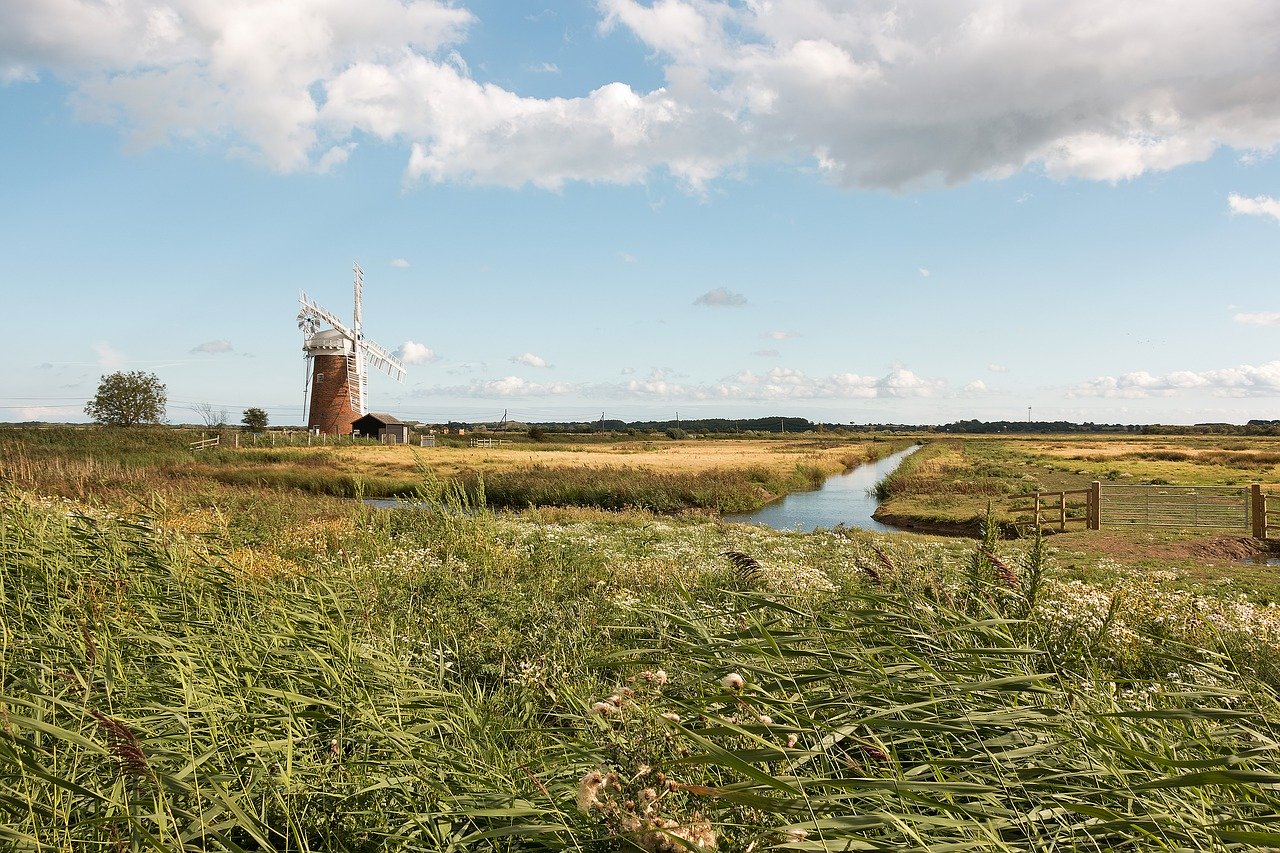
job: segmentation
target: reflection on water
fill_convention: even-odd
[[[912,447],[874,462],[861,465],[847,473],[831,477],[817,491],[794,493],[755,512],[723,516],[725,521],[760,524],[776,529],[811,531],[818,528],[832,528],[839,525],[873,531],[892,532],[899,529],[879,522],[871,517],[879,502],[870,492],[874,485],[895,469],[903,459],[919,447]]]

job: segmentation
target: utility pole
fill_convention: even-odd
[[[1032,407],[1028,405],[1027,412],[1027,417],[1028,423],[1032,423]]]

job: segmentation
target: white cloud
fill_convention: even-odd
[[[103,342],[95,345],[94,349],[97,356],[97,365],[104,370],[114,371],[118,370],[125,363],[125,358],[123,354],[116,350],[107,343]]]
[[[389,266],[394,268],[405,269],[410,267],[410,262],[403,258],[397,258],[390,261]]]
[[[919,268],[918,271],[921,277],[928,278],[931,274],[929,270],[925,268]]]
[[[579,391],[581,386],[566,382],[542,383],[532,382],[516,376],[509,376],[498,379],[477,381],[465,385],[449,386],[437,386],[416,391],[414,396],[454,396],[480,398],[565,396]]]
[[[782,330],[774,330],[766,333],[764,336],[774,340],[786,340],[801,337],[798,332]]]
[[[1233,321],[1240,324],[1247,325],[1276,326],[1280,326],[1280,312],[1261,312],[1259,313],[1238,313],[1233,316]]]
[[[524,397],[584,397],[595,401],[628,399],[705,402],[727,401],[770,402],[933,397],[946,391],[946,382],[923,378],[904,368],[897,368],[881,377],[843,373],[813,378],[794,368],[776,367],[761,373],[747,370],[717,382],[686,382],[665,369],[652,369],[647,377],[627,379],[617,383],[559,382],[536,382],[513,376],[486,380],[477,380],[464,385],[424,387],[414,392],[417,397],[445,396],[481,398]]]
[[[5,86],[18,83],[26,83],[38,81],[39,77],[35,71],[29,68],[19,65],[11,65],[4,67],[0,67],[0,84]]]
[[[636,372],[636,368],[627,366],[629,367],[624,367],[620,370],[621,375],[631,375]]]
[[[513,356],[509,359],[511,362],[537,368],[548,368],[550,366],[544,358],[530,352],[526,352],[519,355]]]
[[[999,373],[1005,373],[1009,371],[1009,367],[995,363],[990,363],[987,367],[988,371]]]
[[[544,62],[531,65],[527,68],[532,72],[537,73],[551,74],[555,75],[560,73],[560,69],[556,64],[549,62]]]
[[[693,304],[714,307],[739,307],[747,304],[748,300],[744,295],[733,292],[723,287],[719,287],[702,294],[694,300]]]
[[[1188,391],[1198,391],[1221,397],[1280,397],[1280,360],[1257,365],[1242,365],[1230,368],[1204,371],[1175,371],[1158,377],[1146,371],[1131,372],[1118,377],[1106,376],[1097,377],[1068,389],[1067,397],[1093,397],[1139,399],[1155,397],[1173,397]]]
[[[789,3],[742,3],[725,0],[599,0],[602,30],[627,30],[664,66],[665,86],[645,92],[617,80],[575,97],[531,98],[473,78],[463,53],[473,14],[445,0],[367,0],[358,4],[305,0],[167,0],[51,0],[0,4],[0,83],[18,86],[45,71],[70,84],[79,116],[120,126],[133,146],[184,140],[256,157],[278,171],[334,168],[351,155],[355,139],[367,136],[402,146],[408,153],[407,179],[558,188],[568,181],[638,183],[659,170],[699,192],[709,181],[752,162],[814,163],[841,186],[888,187],[1008,176],[1031,167],[1055,176],[1117,181],[1206,159],[1224,145],[1246,154],[1280,145],[1280,57],[1272,43],[1280,18],[1275,0],[1117,4],[1108,0],[1009,3],[1004,0],[932,0],[907,6],[806,0]],[[1271,199],[1239,199],[1265,206]]]
[[[634,264],[638,262],[637,256],[627,252],[618,252],[620,259],[625,263],[630,264]]]
[[[988,390],[984,381],[978,379],[970,382],[963,386],[963,391],[972,394],[978,394],[986,392]]]
[[[79,407],[67,406],[35,406],[33,407],[19,407],[15,410],[19,421],[44,421],[61,422],[75,419],[84,413]]]
[[[406,364],[423,364],[438,361],[438,356],[426,345],[409,340],[401,344],[394,353],[399,360]]]
[[[227,340],[212,340],[200,344],[189,351],[193,354],[205,353],[208,354],[217,354],[230,352],[234,351],[232,346]]]
[[[1233,193],[1228,196],[1229,206],[1232,213],[1249,215],[1268,216],[1280,222],[1280,199],[1265,196],[1247,197]]]
[[[389,63],[412,51],[434,51],[462,37],[473,16],[440,0],[366,0],[358,4],[287,0],[266,4],[243,0],[175,0],[161,5],[150,0],[117,0],[108,4],[81,0],[56,0],[46,3],[24,2],[0,5],[0,66],[48,70],[76,86],[73,102],[82,118],[123,125],[133,145],[151,145],[173,139],[214,140],[232,151],[248,151],[279,171],[332,167],[350,152],[346,132],[333,133],[324,123],[322,90],[345,69],[360,63]]]
[[[668,381],[660,373],[647,380],[630,382],[621,390],[629,396],[676,398],[699,400],[775,401],[779,402],[831,399],[866,399],[882,397],[900,398],[934,396],[945,389],[945,383],[940,380],[925,379],[906,369],[897,368],[880,378],[849,373],[839,373],[824,377],[811,377],[794,368],[776,367],[764,373],[746,370],[717,383],[687,385]]]

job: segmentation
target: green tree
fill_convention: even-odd
[[[243,412],[242,423],[251,430],[257,432],[265,429],[268,424],[268,414],[262,408],[256,407],[250,407]]]
[[[165,420],[167,397],[166,387],[155,374],[141,371],[124,372],[120,371],[102,377],[95,397],[85,405],[84,412],[100,424],[111,426],[132,426],[140,424],[160,423]]]

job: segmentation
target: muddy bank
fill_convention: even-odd
[[[871,515],[878,522],[907,532],[956,537],[977,538],[981,536],[981,519],[974,519],[967,522],[947,522],[878,511]]]

